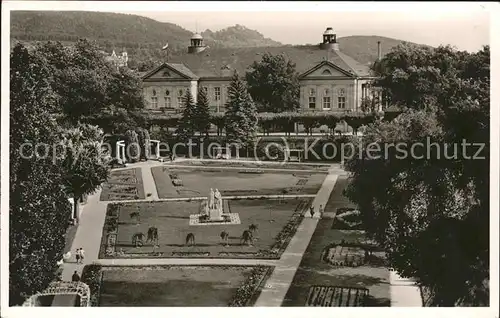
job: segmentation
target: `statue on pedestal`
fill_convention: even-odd
[[[214,203],[215,195],[213,190],[212,187],[210,190],[210,194],[208,202],[208,208],[213,210],[214,206],[215,201]]]
[[[214,197],[215,201],[215,206],[214,208],[222,213],[222,199],[221,194],[217,188],[215,191]]]

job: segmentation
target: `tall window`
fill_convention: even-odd
[[[331,100],[330,96],[324,96],[323,99],[323,109],[327,109],[325,110],[331,109]]]
[[[157,108],[158,106],[158,97],[156,95],[156,90],[153,89],[152,94],[151,100],[152,108]]]
[[[182,107],[183,96],[183,92],[184,93],[182,89],[180,89],[179,91],[178,89],[177,100],[178,107]]]
[[[221,99],[221,88],[219,87],[215,87],[214,90],[214,100],[216,101],[220,101]]]
[[[311,97],[310,95],[309,100],[309,108],[313,109],[316,108],[316,97]]]
[[[341,109],[345,109],[346,105],[345,89],[339,89],[338,94],[338,108]]]
[[[165,104],[165,108],[172,108],[171,101],[170,91],[166,89],[164,98]]]
[[[309,95],[308,102],[309,108],[312,109],[316,108],[316,93],[314,88],[311,88],[309,91]]]
[[[331,108],[331,100],[330,93],[329,89],[325,89],[323,93],[323,109],[327,109],[327,110]]]

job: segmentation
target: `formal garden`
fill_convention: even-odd
[[[347,178],[340,176],[330,196],[327,208],[336,211],[334,218],[324,218],[320,220],[312,237],[284,301],[283,306],[390,306],[390,294],[389,273],[383,251],[375,243],[368,240],[360,226],[359,213],[351,208],[352,204],[342,193],[348,182]]]
[[[131,169],[126,169],[112,170],[107,181],[103,185],[100,199],[103,201],[110,201],[131,200],[144,199],[145,197],[144,188],[142,178],[142,173],[140,168],[133,168]]]
[[[344,161],[344,168],[351,176],[349,185],[340,177],[325,208],[325,217],[320,220],[284,301],[284,306],[389,306],[389,267],[407,277],[412,277],[429,291],[428,306],[489,306],[489,214],[490,66],[489,45],[474,53],[460,52],[450,47],[438,48],[402,45],[373,65],[377,76],[373,84],[386,92],[397,111],[391,114],[368,107],[354,111],[299,112],[299,92],[293,64],[269,61],[255,66],[264,77],[278,65],[289,65],[291,78],[282,90],[294,89],[295,98],[276,100],[268,82],[256,81],[253,86],[243,79],[249,74],[233,74],[224,113],[211,114],[205,89],[199,88],[195,104],[190,91],[186,92],[182,114],[147,112],[142,94],[141,80],[130,70],[116,68],[106,62],[95,43],[82,39],[67,46],[57,42],[44,42],[29,48],[20,43],[12,46],[10,64],[10,150],[21,149],[27,144],[51,143],[64,146],[65,156],[39,158],[10,155],[9,306],[24,304],[28,297],[45,289],[58,278],[58,263],[63,261],[69,224],[80,224],[78,213],[73,213],[68,199],[93,195],[102,185],[101,201],[109,201],[99,258],[195,257],[277,259],[288,244],[326,173],[323,169],[290,169],[291,165],[283,165],[288,171],[269,171],[262,167],[193,167],[183,168],[163,165],[152,172],[160,196],[180,202],[110,202],[146,199],[139,169],[112,170],[102,146],[105,134],[117,136],[128,145],[137,143],[146,150],[149,131],[161,131],[165,137],[150,136],[155,139],[174,143],[208,135],[210,124],[217,127],[217,138],[232,143],[238,143],[246,150],[254,145],[258,133],[281,132],[290,139],[300,125],[309,135],[320,130],[324,142],[348,140],[337,134],[337,125],[344,122],[353,129],[352,140],[361,144],[352,158]],[[93,291],[95,305],[120,305],[122,300],[143,304],[158,296],[153,305],[185,304],[197,294],[204,298],[192,305],[251,305],[265,270],[204,271],[207,266],[176,269],[164,278],[165,271],[149,266],[121,270],[93,266],[83,275]],[[437,160],[419,156],[400,160],[399,151],[391,151],[377,159],[366,160],[369,144],[376,143],[381,149],[399,142],[408,145],[420,144],[430,136],[438,143],[462,145],[465,139],[484,146],[454,160]],[[244,198],[226,200],[217,205],[238,216],[228,222],[191,226],[192,214],[199,215],[203,205],[195,197],[206,197],[210,188],[218,188],[217,197],[251,195],[255,200]],[[208,281],[206,289],[191,284],[201,292],[185,295],[189,289],[185,284]],[[82,214],[83,223],[94,214],[98,212],[87,207]],[[141,289],[139,281],[146,281],[148,273],[154,287]],[[378,244],[366,240],[367,235],[377,238]],[[343,200],[343,189],[353,203]],[[275,199],[264,198],[266,194],[278,194]],[[73,149],[83,150],[76,158]],[[439,72],[437,78],[429,70]],[[163,289],[169,282],[172,289]],[[417,214],[423,217],[407,218]]]
[[[202,201],[194,200],[159,202],[117,203],[108,205],[99,258],[188,258],[192,257],[221,258],[261,258],[278,259],[293,236],[311,202],[311,198],[295,199],[244,199],[224,200],[225,213],[238,213],[240,224],[194,226],[190,225],[190,216],[200,213]]]
[[[253,306],[273,269],[269,266],[224,266],[216,265],[194,266],[112,266],[88,265],[84,268],[81,280],[89,285],[91,293],[91,306],[110,307],[150,306],[169,307],[182,306],[201,307],[205,306],[214,307],[228,306],[235,307]]]

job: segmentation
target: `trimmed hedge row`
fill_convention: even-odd
[[[269,131],[272,128],[277,128],[282,131],[288,133],[293,132],[295,128],[295,124],[302,124],[307,131],[322,125],[326,125],[333,130],[337,123],[344,121],[355,130],[361,126],[372,122],[384,116],[384,112],[351,112],[337,113],[326,111],[316,111],[314,112],[294,112],[272,113],[258,113],[257,116],[260,127],[265,131]],[[175,128],[183,114],[177,113],[167,114],[169,113],[147,112],[146,111],[135,113],[135,116],[140,117],[147,127],[155,126],[168,127]],[[114,115],[107,113],[103,113],[87,119],[100,125],[105,127],[109,123],[111,123],[117,119]],[[223,129],[225,121],[225,113],[212,113],[210,116],[210,122],[221,130]]]
[[[90,292],[90,303],[92,307],[99,307],[99,301],[100,291],[102,279],[102,265],[91,264],[84,267],[82,272],[81,281],[89,286]]]

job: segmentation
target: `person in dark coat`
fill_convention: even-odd
[[[78,273],[76,272],[78,271],[74,271],[74,274],[72,276],[72,280],[73,282],[77,282],[80,281],[80,277]]]

